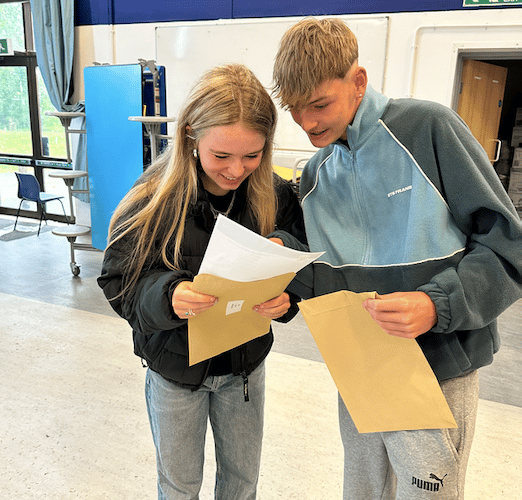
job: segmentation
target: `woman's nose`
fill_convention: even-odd
[[[232,177],[240,177],[244,172],[245,168],[241,159],[237,159],[230,165],[229,166],[227,170],[231,178]]]

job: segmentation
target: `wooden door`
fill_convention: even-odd
[[[492,163],[496,160],[498,148],[498,133],[508,69],[504,67],[469,59],[463,61],[461,87],[457,112],[467,124],[475,137],[485,149]]]

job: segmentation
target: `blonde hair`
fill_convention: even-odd
[[[109,226],[109,247],[124,236],[130,238],[123,265],[124,285],[120,296],[135,285],[141,273],[152,265],[160,263],[173,270],[180,269],[181,250],[186,218],[192,204],[196,202],[198,186],[198,168],[194,152],[200,139],[213,127],[231,125],[241,122],[245,127],[260,133],[266,138],[260,165],[246,178],[248,206],[257,222],[259,232],[264,236],[274,230],[277,210],[272,163],[272,149],[277,117],[277,110],[267,91],[251,71],[243,65],[231,64],[214,68],[206,72],[195,85],[178,117],[177,129],[173,146],[147,169],[137,184],[126,195],[116,209]]]
[[[278,52],[276,56],[273,74],[273,96],[278,99],[284,108],[297,108],[303,106],[317,87],[327,80],[344,78],[358,57],[358,43],[354,34],[341,19],[333,18],[318,19],[312,18],[305,18],[287,30],[281,40]]]

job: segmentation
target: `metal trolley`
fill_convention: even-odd
[[[70,245],[70,255],[71,259],[70,264],[71,271],[74,276],[80,275],[80,268],[75,259],[75,250],[99,251],[90,244],[76,242],[76,239],[80,236],[90,235],[91,227],[83,225],[71,224],[66,226],[52,229],[52,233],[58,236],[66,237]],[[62,178],[68,189],[71,220],[75,221],[73,198],[73,194],[78,193],[89,193],[89,189],[76,189],[73,187],[75,179],[84,177],[88,177],[88,173],[84,171],[74,170],[55,170],[48,175],[51,177],[58,178]],[[55,116],[59,118],[65,130],[67,157],[68,164],[72,163],[69,134],[74,133],[85,134],[87,130],[79,129],[70,129],[71,119],[85,116],[84,112],[47,112],[46,114],[50,116]]]

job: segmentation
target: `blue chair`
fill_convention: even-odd
[[[47,218],[45,214],[45,204],[51,201],[58,200],[62,206],[64,214],[68,224],[67,216],[63,204],[61,200],[64,196],[48,194],[42,191],[38,180],[34,175],[15,172],[18,180],[18,196],[21,200],[18,209],[14,229],[15,230],[23,201],[29,201],[36,202],[41,209],[40,222],[39,220],[38,234],[39,236],[42,220],[44,218],[47,224]]]

